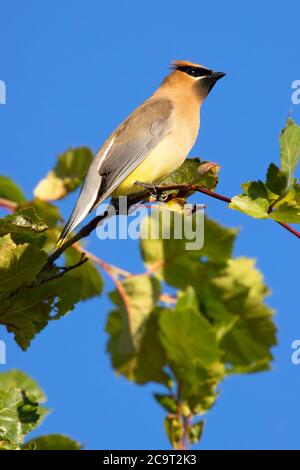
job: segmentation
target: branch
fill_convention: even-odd
[[[283,222],[276,221],[277,223],[294,235],[298,238],[300,238],[300,232],[297,231],[292,227],[288,224]]]
[[[229,197],[224,196],[217,193],[196,185],[190,184],[192,185],[176,184],[178,185],[156,186],[155,188],[159,194],[164,191],[171,190],[184,190],[188,192],[192,191],[199,192],[215,199],[220,200],[227,203],[230,203],[232,199]],[[288,224],[283,222],[276,221],[278,224],[298,238],[300,238],[300,233]]]
[[[102,222],[111,215],[107,211],[101,215],[96,217],[86,225],[76,234],[64,243],[64,244],[48,257],[48,264],[51,264],[56,261],[64,251],[78,241],[87,236]],[[213,198],[227,203],[231,203],[231,198],[212,191],[206,188],[193,184],[173,184],[169,185],[159,185],[153,186],[153,190],[156,191],[158,198],[165,191],[180,190],[187,194],[192,191],[201,193]],[[129,199],[128,210],[138,202],[144,200],[147,193],[137,195],[134,199]],[[300,232],[297,231],[292,227],[286,223],[276,222],[299,239],[300,237]],[[116,210],[115,215],[118,215],[119,211],[117,201],[112,201]]]
[[[91,232],[95,230],[100,223],[106,220],[112,216],[119,215],[119,211],[118,200],[111,200],[110,205],[116,210],[111,212],[107,211],[91,220],[88,224],[82,227],[74,236],[69,239],[60,247],[56,250],[48,257],[48,261],[47,265],[52,264],[71,246],[80,240],[88,236]],[[129,212],[130,208],[145,198],[145,194],[139,194],[128,199],[127,213]]]
[[[108,212],[104,212],[101,216],[97,216],[93,219],[86,225],[79,230],[74,236],[69,239],[59,248],[52,253],[48,258],[48,265],[54,263],[61,255],[63,253],[70,247],[80,240],[88,236],[94,230],[95,230],[99,223],[108,217]]]
[[[88,261],[88,257],[84,254],[86,253],[82,253],[80,259],[76,264],[60,268],[58,268],[59,270],[60,271],[51,276],[47,278],[42,280],[40,283],[40,285],[48,282],[54,280],[63,276],[68,272],[82,265],[86,262]]]
[[[4,208],[11,211],[15,211],[17,209],[18,205],[17,203],[10,200],[4,198],[0,198],[0,207]]]

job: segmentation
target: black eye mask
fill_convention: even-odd
[[[177,71],[178,70],[181,71],[191,76],[196,77],[200,77],[207,76],[211,75],[213,71],[209,69],[203,67],[187,66],[183,65],[179,65],[175,67]]]

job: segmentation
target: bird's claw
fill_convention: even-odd
[[[151,184],[147,184],[142,182],[136,181],[135,181],[134,185],[138,185],[148,190],[152,197],[155,197],[153,198],[158,199],[158,192],[155,185]]]

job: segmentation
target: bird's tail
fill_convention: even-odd
[[[82,221],[90,211],[90,207],[85,207],[82,211],[78,209],[78,204],[77,203],[70,217],[62,231],[57,241],[56,246],[57,248],[61,247],[65,240],[72,230],[76,228]]]
[[[84,184],[81,190],[79,197],[70,217],[62,231],[56,244],[57,248],[61,247],[65,240],[72,230],[74,230],[83,220],[90,212],[93,209],[95,202],[97,192],[92,193],[86,188]]]
[[[81,189],[80,194],[77,201],[72,213],[63,230],[57,242],[56,246],[60,247],[64,242],[64,241],[71,231],[75,229],[91,211],[95,207],[96,201],[100,202],[100,191],[102,178],[98,170],[98,162],[94,159],[90,167]]]

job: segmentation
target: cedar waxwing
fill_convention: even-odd
[[[176,61],[171,65],[172,71],[163,81],[159,88],[142,104],[109,136],[92,161],[76,204],[71,215],[58,240],[60,246],[67,236],[92,210],[109,196],[115,197],[127,195],[137,192],[141,192],[141,188],[134,183],[141,182],[149,185],[158,183],[181,166],[196,141],[200,124],[200,108],[204,100],[218,80],[223,77],[224,73],[214,71],[200,65],[185,61]]]

